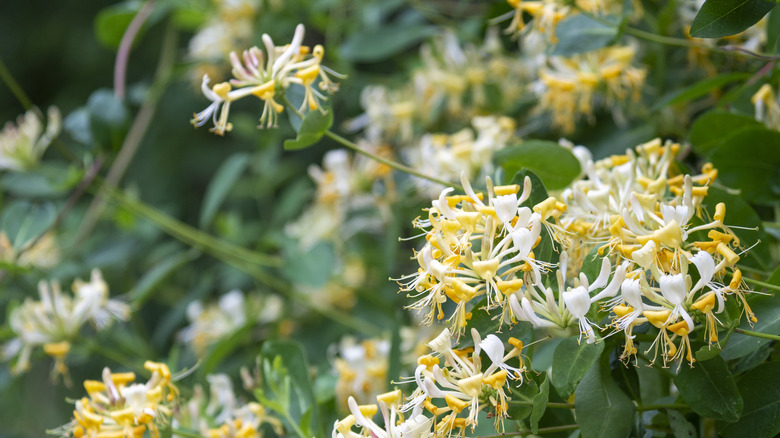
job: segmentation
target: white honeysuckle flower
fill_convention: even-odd
[[[27,111],[24,115],[19,116],[15,125],[11,122],[7,122],[0,133],[0,170],[24,171],[36,166],[51,142],[61,131],[62,123],[62,117],[60,111],[55,107],[50,107],[47,111],[48,121],[44,130],[43,123],[37,109]]]

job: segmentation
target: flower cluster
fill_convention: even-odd
[[[71,347],[71,342],[77,338],[82,326],[89,320],[99,330],[106,328],[114,320],[128,320],[131,308],[126,304],[114,299],[109,299],[109,290],[99,270],[93,269],[89,283],[78,279],[72,285],[73,297],[63,294],[59,283],[55,281],[48,283],[42,280],[38,285],[40,301],[28,299],[20,306],[13,309],[9,317],[9,324],[16,337],[2,347],[2,360],[9,360],[13,357],[18,356],[13,372],[18,373],[28,370],[30,357],[34,348],[41,346],[46,354],[55,358],[53,376],[67,373],[65,358]]]
[[[510,338],[511,351],[506,352],[504,342],[492,333],[483,339],[476,330],[471,330],[474,346],[461,349],[453,349],[453,339],[449,329],[445,329],[439,335],[428,343],[431,353],[419,356],[413,381],[416,387],[404,404],[401,389],[376,396],[379,405],[359,405],[353,397],[349,397],[348,402],[351,415],[335,423],[332,437],[347,438],[368,436],[379,437],[424,437],[447,436],[456,430],[464,431],[468,427],[478,426],[478,413],[486,408],[494,419],[498,430],[507,414],[511,394],[510,381],[523,382],[526,368],[522,354],[523,344],[519,339]],[[370,419],[380,408],[384,419],[384,427],[380,427]],[[518,367],[507,364],[511,360],[517,358]],[[402,412],[413,411],[405,421]],[[358,434],[351,429],[356,425],[362,429]],[[482,352],[490,362],[483,363]],[[424,415],[426,410],[431,416]]]
[[[310,48],[302,44],[305,30],[303,25],[297,25],[292,42],[288,45],[280,47],[276,46],[270,36],[264,34],[262,38],[265,47],[265,51],[255,47],[243,52],[241,57],[234,52],[230,53],[233,78],[228,82],[222,82],[211,87],[209,75],[204,75],[201,87],[204,96],[212,102],[205,110],[195,115],[191,122],[195,127],[203,126],[211,119],[214,125],[210,132],[223,135],[232,129],[232,124],[227,121],[231,103],[252,95],[265,102],[260,121],[260,127],[277,127],[278,114],[285,111],[277,92],[283,95],[292,84],[304,87],[305,97],[299,111],[318,110],[324,111],[319,103],[327,98],[319,91],[334,92],[339,87],[329,76],[340,76],[321,64],[324,54],[324,48],[320,45]],[[319,90],[314,88],[315,81]]]
[[[267,423],[271,425],[277,435],[282,436],[283,432],[283,426],[280,420],[269,415],[265,407],[255,402],[241,403],[235,393],[230,379],[226,374],[207,375],[207,380],[209,384],[209,394],[207,398],[201,386],[195,386],[193,394],[191,398],[177,406],[173,413],[173,424],[176,429],[185,428],[191,430],[199,431],[202,436],[216,438],[257,438],[262,436],[260,429],[262,424]],[[174,431],[173,437],[181,436]]]
[[[780,130],[780,99],[769,84],[765,84],[753,95],[751,100],[755,109],[755,116],[756,120],[765,124],[769,129]]]
[[[443,190],[438,199],[433,201],[427,219],[416,218],[414,226],[425,231],[426,244],[414,255],[419,265],[418,272],[398,279],[402,289],[418,300],[408,307],[425,312],[424,322],[430,324],[435,319],[445,319],[444,304],[451,300],[457,306],[447,320],[451,325],[453,332],[459,335],[463,330],[470,313],[469,302],[486,294],[488,311],[498,307],[502,313],[507,307],[509,297],[520,289],[524,283],[537,283],[541,281],[541,275],[552,266],[549,262],[536,259],[533,250],[540,243],[542,231],[549,217],[558,215],[566,208],[552,197],[532,207],[522,206],[532,193],[531,180],[527,177],[521,190],[519,185],[493,186],[491,180],[487,179],[487,195],[474,193],[467,178],[461,177],[467,195],[451,195],[453,188]]]
[[[19,248],[15,248],[13,244],[5,233],[0,231],[0,261],[13,264],[22,267],[34,267],[40,269],[48,269],[58,264],[60,260],[60,252],[54,232],[47,232],[39,237],[26,242]]]
[[[88,396],[75,401],[74,419],[57,430],[63,437],[102,437],[135,438],[143,435],[147,430],[151,436],[156,438],[160,436],[160,427],[169,423],[171,412],[170,406],[177,394],[177,388],[172,384],[170,370],[166,364],[148,361],[143,365],[152,375],[146,383],[135,383],[136,376],[132,372],[112,373],[108,367],[103,369],[102,380],[84,380],[84,386]]]
[[[31,110],[18,118],[16,125],[8,121],[0,134],[0,170],[23,171],[30,169],[36,165],[53,139],[59,134],[62,126],[61,113],[56,107],[50,107],[47,112],[48,120],[45,130],[42,121],[42,116]]]
[[[357,399],[361,403],[367,403],[379,394],[386,390],[386,386],[390,347],[389,341],[385,339],[367,339],[357,343],[353,337],[346,337],[338,344],[338,355],[334,361],[334,368],[338,375],[335,392],[337,401],[345,401],[350,397]]]

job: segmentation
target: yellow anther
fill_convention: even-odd
[[[655,311],[647,310],[643,312],[644,317],[653,325],[658,328],[663,328],[672,312],[668,310],[663,310]]]
[[[512,337],[510,337],[508,341],[508,343],[514,347],[519,350],[522,350],[524,345],[522,341],[516,338]]]
[[[123,386],[135,380],[135,374],[132,372],[126,372],[124,373],[111,373],[111,379],[113,383],[117,386]]]
[[[371,404],[369,405],[361,405],[358,407],[360,411],[365,417],[369,417],[369,418],[376,414],[378,410],[378,406],[375,404]]]
[[[104,383],[99,381],[91,380],[84,380],[83,385],[88,394],[96,393],[100,392],[105,391],[106,387]]]
[[[709,187],[708,186],[704,186],[702,187],[692,187],[692,196],[697,197],[705,197],[708,195],[708,191]]]
[[[438,365],[439,363],[439,358],[435,357],[431,355],[424,355],[419,357],[417,361],[418,365],[424,365],[430,370],[432,369],[433,365]]]
[[[610,158],[611,164],[614,166],[619,166],[628,162],[630,158],[626,155],[612,155]]]
[[[306,84],[310,84],[316,79],[320,72],[320,67],[317,63],[313,65],[301,70],[299,70],[295,73],[295,77],[300,79]]]
[[[459,399],[450,394],[445,394],[445,400],[447,405],[452,411],[456,413],[460,413],[461,411],[469,406],[469,403],[465,401]]]
[[[507,378],[508,372],[504,368],[488,377],[483,378],[483,382],[488,385],[496,389],[497,389],[505,385]]]
[[[689,327],[687,322],[684,320],[668,326],[668,329],[679,336],[686,336],[690,332]]]

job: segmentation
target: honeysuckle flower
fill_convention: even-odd
[[[28,111],[17,119],[16,126],[11,122],[7,122],[0,133],[0,170],[25,171],[37,165],[50,143],[60,132],[62,125],[62,117],[60,111],[55,107],[50,107],[47,111],[48,122],[46,124],[45,130],[40,116],[33,110]]]
[[[65,358],[71,348],[71,342],[76,341],[84,324],[90,320],[98,330],[104,329],[115,320],[125,320],[129,318],[129,305],[108,297],[108,288],[99,271],[94,269],[89,284],[77,279],[73,284],[73,296],[64,295],[58,282],[39,282],[38,287],[40,301],[35,301],[28,298],[22,305],[13,309],[9,317],[9,326],[16,336],[2,347],[0,358],[7,361],[16,356],[18,359],[11,371],[15,374],[28,370],[30,356],[34,348],[42,347],[45,353],[56,359],[52,377],[67,373]]]
[[[233,78],[228,82],[221,82],[210,88],[208,75],[204,75],[202,89],[204,96],[212,102],[205,110],[195,115],[191,122],[196,127],[203,126],[210,118],[215,126],[210,130],[222,136],[233,128],[228,119],[230,103],[252,95],[263,101],[264,105],[260,120],[260,127],[277,127],[278,114],[284,111],[284,106],[278,101],[277,92],[285,93],[292,83],[304,87],[305,99],[300,111],[320,109],[319,101],[326,97],[311,87],[318,78],[320,89],[332,92],[336,90],[337,86],[328,75],[341,76],[321,65],[325,49],[321,46],[315,46],[313,50],[302,45],[305,29],[300,23],[296,28],[291,44],[283,47],[276,46],[270,36],[263,34],[262,38],[265,52],[256,47],[243,52],[243,56],[239,57],[234,51],[230,55]]]
[[[751,100],[755,109],[755,119],[763,123],[770,129],[780,130],[780,99],[769,84],[765,84],[752,96]]]
[[[15,249],[13,245],[4,232],[0,232],[0,261],[15,264],[22,267],[34,267],[38,269],[48,269],[56,265],[60,262],[60,252],[54,232],[47,232],[32,241],[25,243],[20,249]]]
[[[420,406],[416,408],[405,421],[398,410],[402,397],[400,389],[376,396],[379,405],[358,405],[354,398],[350,397],[348,403],[351,414],[342,420],[335,422],[332,434],[332,438],[358,438],[362,437],[383,438],[426,438],[434,436],[431,431],[434,419],[424,415]],[[371,418],[380,410],[384,421],[383,427],[374,422]],[[351,429],[356,425],[362,428],[358,434]]]
[[[336,357],[333,362],[338,378],[335,389],[336,399],[343,403],[348,398],[353,397],[363,403],[370,403],[377,395],[387,391],[386,382],[389,363],[390,343],[385,339],[368,339],[358,342],[352,337],[344,337],[337,346]]]
[[[145,384],[134,383],[136,376],[133,372],[113,373],[107,368],[103,369],[102,380],[87,380],[83,382],[88,396],[75,401],[74,420],[58,429],[63,436],[90,437],[115,436],[125,438],[132,438],[143,434],[147,430],[152,437],[159,437],[160,427],[168,424],[171,416],[170,404],[179,392],[171,382],[171,372],[165,364],[148,361],[143,365],[152,375]]]

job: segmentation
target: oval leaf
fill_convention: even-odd
[[[571,337],[563,340],[557,347],[553,355],[552,375],[551,376],[553,385],[560,395],[565,399],[571,395],[581,380],[597,361],[604,348],[603,341],[592,345],[584,342],[579,343],[577,337]]]
[[[354,34],[347,39],[341,47],[341,54],[346,60],[356,62],[374,62],[388,58],[412,46],[422,39],[437,33],[436,27],[419,24],[417,25],[391,25],[370,29]]]
[[[725,112],[715,111],[711,111],[696,119],[691,128],[690,139],[693,148],[699,155],[706,156],[715,148],[721,144],[727,137],[739,129],[750,127],[760,127],[764,125],[750,117]]]
[[[617,26],[609,26],[595,20],[583,14],[577,14],[567,18],[556,27],[556,35],[559,41],[554,47],[551,55],[568,56],[579,53],[583,53],[607,46],[612,42],[617,34]]]
[[[712,151],[711,160],[714,165],[719,171],[719,178],[725,185],[740,189],[743,197],[757,203],[768,203],[780,200],[780,132],[766,129],[762,127],[742,129],[729,136],[723,143]]]
[[[738,34],[755,24],[774,7],[775,3],[764,0],[707,0],[696,15],[690,27],[690,36],[701,38],[718,38]]]
[[[743,409],[743,400],[737,389],[737,386],[724,360],[718,356],[710,360],[696,363],[694,367],[683,366],[673,381],[682,397],[691,407],[697,413],[702,416],[709,417],[728,422],[733,422],[739,419]]]
[[[284,143],[284,150],[294,150],[306,148],[318,142],[325,132],[330,128],[333,123],[333,110],[327,110],[323,112],[315,110],[316,111],[309,111],[304,117],[299,129],[295,140],[286,140]]]
[[[744,400],[744,408],[741,418],[736,423],[726,424],[719,424],[719,433],[728,438],[746,437],[765,438],[776,436],[780,431],[780,362],[770,362],[759,366],[742,376],[737,383],[740,392]]]
[[[529,140],[515,146],[503,149],[496,153],[496,161],[508,175],[514,174],[524,168],[531,170],[539,176],[547,189],[554,190],[563,189],[575,179],[580,173],[580,163],[570,150],[554,142],[538,140]]]
[[[575,412],[583,438],[595,437],[602,438],[623,438],[628,436],[632,429],[636,409],[632,401],[618,386],[612,378],[609,371],[607,361],[603,362],[591,368],[577,387],[575,394]]]

